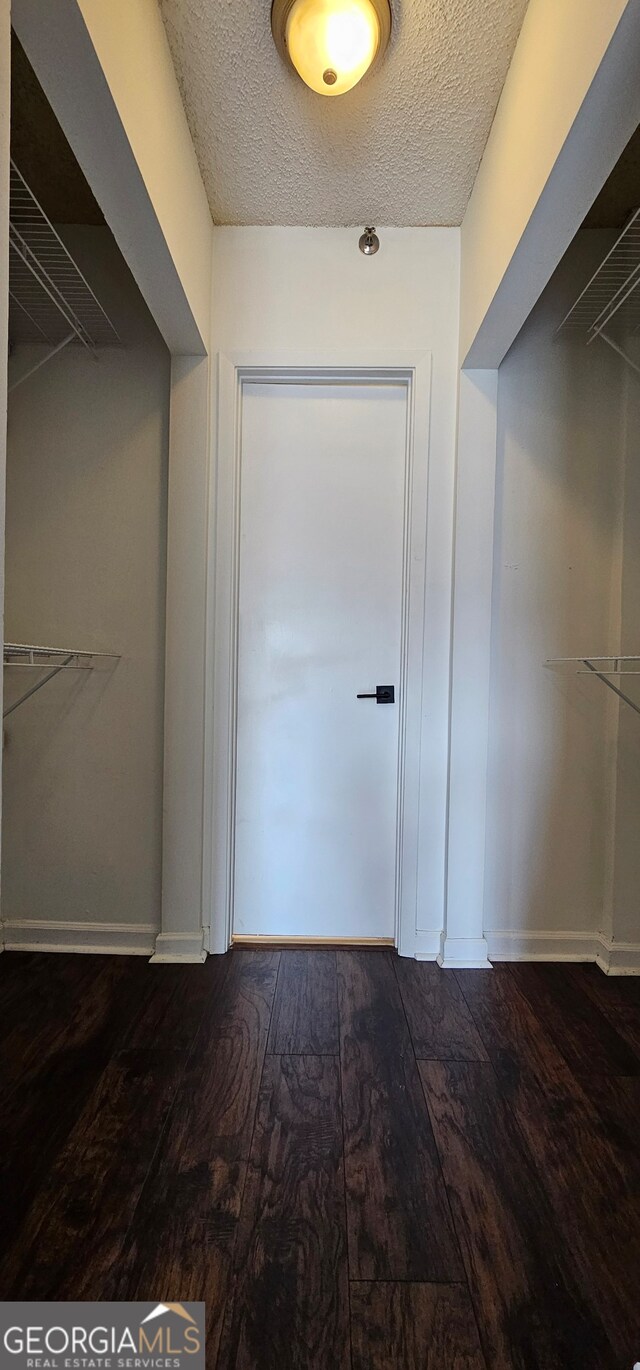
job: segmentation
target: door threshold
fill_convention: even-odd
[[[295,937],[263,935],[239,935],[233,934],[231,941],[233,946],[259,946],[304,948],[309,947],[337,947],[346,946],[376,948],[382,949],[395,947],[395,940],[391,938],[317,937]]]

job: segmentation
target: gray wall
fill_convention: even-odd
[[[11,5],[10,0],[0,0],[0,620],[4,595],[4,541],[6,442],[8,284],[9,224],[9,166],[10,144],[10,97]],[[0,815],[2,807],[2,762],[0,757]],[[0,680],[0,702],[3,694],[3,686]],[[4,630],[0,622],[0,634]]]
[[[618,707],[613,695],[596,679],[554,673],[544,668],[545,658],[619,651],[625,366],[604,344],[553,338],[555,329],[606,248],[607,239],[592,231],[580,234],[499,370],[497,481],[485,920],[488,930],[596,932],[610,922],[617,723]]]
[[[163,679],[167,470],[170,356],[107,229],[66,229],[81,266],[113,318],[125,345],[100,351],[96,361],[79,348],[68,348],[13,393],[9,407],[6,552],[6,640],[116,651],[122,658],[115,668],[61,674],[7,719],[4,759],[3,914],[5,920],[33,919],[159,925],[161,856]],[[25,686],[25,671],[7,671],[8,700]],[[31,360],[22,348],[12,357],[12,375]]]
[[[612,935],[616,942],[640,942],[640,716],[622,703],[619,714],[612,907]],[[624,454],[625,458],[621,614],[621,651],[626,654],[640,653],[640,376],[630,368],[625,368],[626,401],[625,410]],[[640,706],[640,677],[628,676],[620,683],[625,692]],[[637,337],[626,340],[628,350],[640,365],[640,348]]]

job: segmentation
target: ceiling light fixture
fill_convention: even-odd
[[[317,93],[332,96],[340,95],[353,88],[386,49],[391,31],[391,13],[389,0],[273,0],[271,18],[274,41],[282,57],[291,64],[305,83]]]

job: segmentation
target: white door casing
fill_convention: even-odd
[[[224,952],[231,940],[234,899],[238,696],[238,633],[241,469],[243,432],[243,399],[246,386],[335,385],[401,386],[406,405],[401,613],[401,643],[397,714],[399,727],[394,919],[396,943],[401,954],[414,955],[419,948],[416,931],[420,903],[422,928],[442,929],[444,894],[444,851],[434,839],[425,858],[433,865],[427,876],[419,870],[421,816],[430,834],[440,832],[446,804],[446,774],[425,776],[421,749],[424,647],[425,574],[429,466],[430,354],[365,357],[335,356],[309,359],[220,354],[218,361],[218,434],[215,478],[210,482],[208,595],[205,679],[205,815],[203,889],[204,909],[210,911],[209,950]],[[439,892],[426,914],[420,889]]]

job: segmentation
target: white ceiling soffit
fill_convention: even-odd
[[[525,11],[528,0],[392,0],[393,32],[387,55],[356,89],[332,100],[312,93],[279,58],[270,32],[270,0],[160,0],[173,58],[214,221],[220,224],[338,225],[459,225],[463,217]]]

